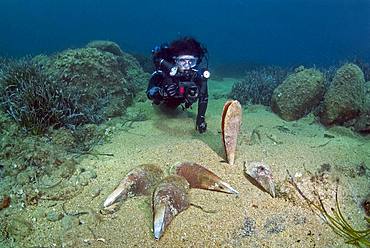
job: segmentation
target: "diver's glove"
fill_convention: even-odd
[[[165,85],[164,88],[165,95],[168,97],[172,97],[176,95],[178,91],[178,86],[175,84],[168,84],[170,85]]]
[[[202,133],[206,131],[207,127],[207,122],[206,124],[204,116],[201,116],[197,118],[196,124],[196,128],[200,134],[201,133]]]
[[[160,95],[160,87],[155,87],[157,86],[153,87],[148,91],[148,96],[150,99],[154,99],[157,95]]]
[[[154,86],[156,87],[153,87],[149,90],[147,94],[148,94],[148,98],[154,101],[152,102],[157,105],[160,104],[161,101],[163,97],[163,91],[160,87]]]

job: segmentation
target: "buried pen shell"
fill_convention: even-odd
[[[254,161],[249,163],[245,162],[244,165],[244,171],[245,175],[250,182],[257,187],[263,191],[268,193],[274,198],[276,195],[275,189],[275,185],[271,169],[268,165],[262,162],[258,162]]]
[[[105,199],[103,206],[106,208],[119,201],[123,201],[130,197],[141,195],[150,195],[153,191],[154,188],[163,177],[163,172],[158,166],[151,164],[143,164],[131,170],[110,195]]]
[[[196,188],[216,191],[233,194],[239,194],[239,192],[237,191],[215,174],[209,170],[202,166],[198,164],[190,162],[183,162],[175,165],[175,172],[176,174],[184,177],[189,183],[191,188]]]
[[[171,222],[176,215],[185,210],[190,206],[190,203],[187,195],[189,188],[189,184],[186,179],[180,176],[175,175],[171,175],[163,179],[157,187],[153,195],[153,225],[154,237],[158,241],[167,227]]]
[[[190,188],[196,188],[222,192],[232,194],[239,194],[237,191],[215,174],[201,165],[191,162],[177,163],[173,168],[172,174],[164,178],[162,170],[158,166],[145,164],[137,167],[130,171],[127,175],[116,188],[107,198],[104,203],[104,209],[113,212],[117,210],[114,206],[117,202],[126,200],[129,197],[143,195],[152,196],[153,224],[154,238],[159,240],[170,223],[179,213],[185,210],[191,205],[187,195]]]

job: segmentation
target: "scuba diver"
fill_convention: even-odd
[[[208,101],[208,93],[207,80],[209,77],[207,51],[204,46],[192,37],[186,37],[173,41],[170,45],[164,44],[155,47],[152,52],[155,69],[149,81],[148,87],[146,92],[148,97],[154,104],[158,105],[162,103],[171,108],[177,108],[180,104],[184,110],[191,107],[194,102],[198,101],[198,111],[196,121],[196,128],[200,134],[205,132],[207,128],[205,117]],[[206,68],[200,68],[200,64],[205,57],[207,63]]]

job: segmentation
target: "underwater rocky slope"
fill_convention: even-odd
[[[0,117],[0,132],[1,138],[0,153],[1,223],[1,241],[13,240],[15,236],[25,236],[33,230],[28,221],[8,218],[21,209],[36,207],[43,200],[64,200],[73,197],[97,175],[91,168],[80,168],[78,160],[81,155],[90,153],[94,146],[109,141],[110,129],[104,124],[111,118],[123,115],[129,106],[148,80],[149,74],[143,72],[142,68],[134,57],[122,51],[116,43],[108,41],[93,41],[83,48],[69,49],[50,56],[40,55],[32,58],[28,57],[17,60],[2,58],[0,68],[0,100],[1,104]],[[51,213],[48,218],[59,218]]]

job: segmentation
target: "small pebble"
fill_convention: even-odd
[[[100,195],[101,191],[101,188],[97,187],[96,187],[92,189],[91,192],[91,197],[94,198]]]
[[[78,226],[79,226],[80,222],[78,217],[72,216],[67,215],[65,216],[64,216],[61,222],[61,225],[64,231],[66,231]]]
[[[88,170],[81,172],[78,176],[78,184],[82,185],[83,186],[87,186],[89,182],[91,179],[95,179],[97,176],[96,172],[93,170]]]
[[[30,176],[29,171],[23,171],[19,173],[16,178],[17,183],[21,185],[24,185],[30,182]]]
[[[49,212],[46,217],[47,217],[48,220],[54,222],[62,219],[64,215],[62,215],[64,214],[55,210],[53,210]]]

